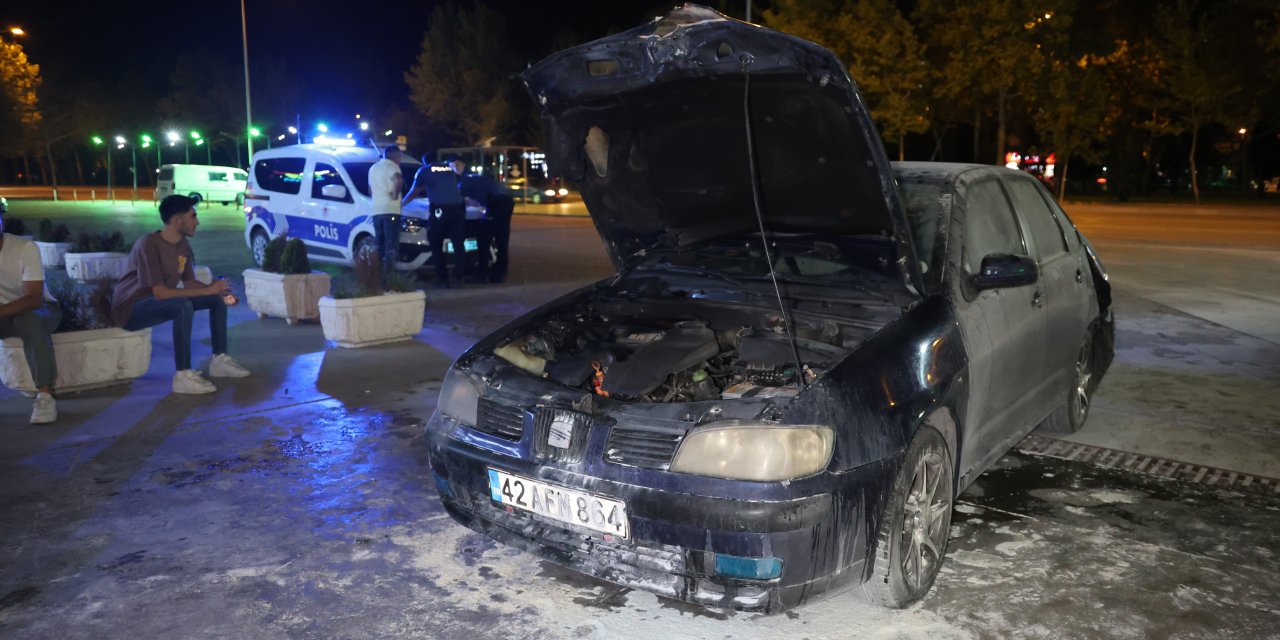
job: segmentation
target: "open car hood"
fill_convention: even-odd
[[[771,233],[805,233],[884,236],[897,242],[900,269],[910,285],[920,284],[906,223],[881,141],[856,88],[840,61],[829,51],[809,41],[729,18],[706,7],[687,4],[646,25],[555,53],[521,75],[545,119],[549,168],[577,184],[615,265],[620,269],[649,248],[661,245],[678,248],[759,231],[753,198],[744,98],[748,98],[757,177],[767,230]]]

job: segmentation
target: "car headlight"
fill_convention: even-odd
[[[689,434],[680,445],[670,470],[678,472],[732,479],[756,481],[778,481],[804,477],[821,471],[829,464],[833,449],[834,431],[827,426],[755,424],[727,421],[696,429]]]
[[[405,216],[407,217],[402,217],[401,224],[401,230],[410,233],[418,233],[423,227],[423,221],[419,218]]]
[[[567,196],[568,194],[568,190],[564,188],[560,188],[557,192],[559,196]]]
[[[468,426],[475,426],[477,419],[478,400],[482,386],[481,382],[470,375],[460,371],[455,367],[449,367],[441,387],[437,408],[444,414],[453,419]]]
[[[557,194],[556,193],[553,189],[546,189],[543,194],[549,197],[553,197]]]

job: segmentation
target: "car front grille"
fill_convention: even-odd
[[[526,412],[521,407],[505,404],[483,397],[478,400],[476,430],[505,439],[513,441],[518,441],[522,438]]]
[[[616,426],[612,428],[605,454],[606,461],[632,466],[664,470],[668,469],[679,445],[688,431],[684,426],[671,427],[647,426]]]

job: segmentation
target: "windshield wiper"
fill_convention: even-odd
[[[720,280],[735,285],[742,285],[741,281],[716,271],[692,266],[664,264],[642,265],[635,266],[634,271],[641,271],[661,273],[674,273],[684,275],[691,275],[711,278]]]
[[[778,281],[783,282],[820,286],[827,288],[838,288],[844,286],[848,286],[861,292],[873,295],[887,303],[892,303],[891,298],[882,292],[875,289],[861,280],[831,280],[806,276],[800,276],[779,272],[776,276]],[[766,275],[750,276],[748,280],[770,281],[770,276]]]

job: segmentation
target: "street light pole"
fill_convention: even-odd
[[[245,87],[246,125],[246,134],[252,126],[252,121],[250,95],[249,60],[247,49],[247,28],[245,8],[245,1],[241,0],[242,35],[243,55],[244,65]],[[246,136],[246,140],[248,157],[248,163],[252,163],[253,147],[253,143],[250,136]]]

